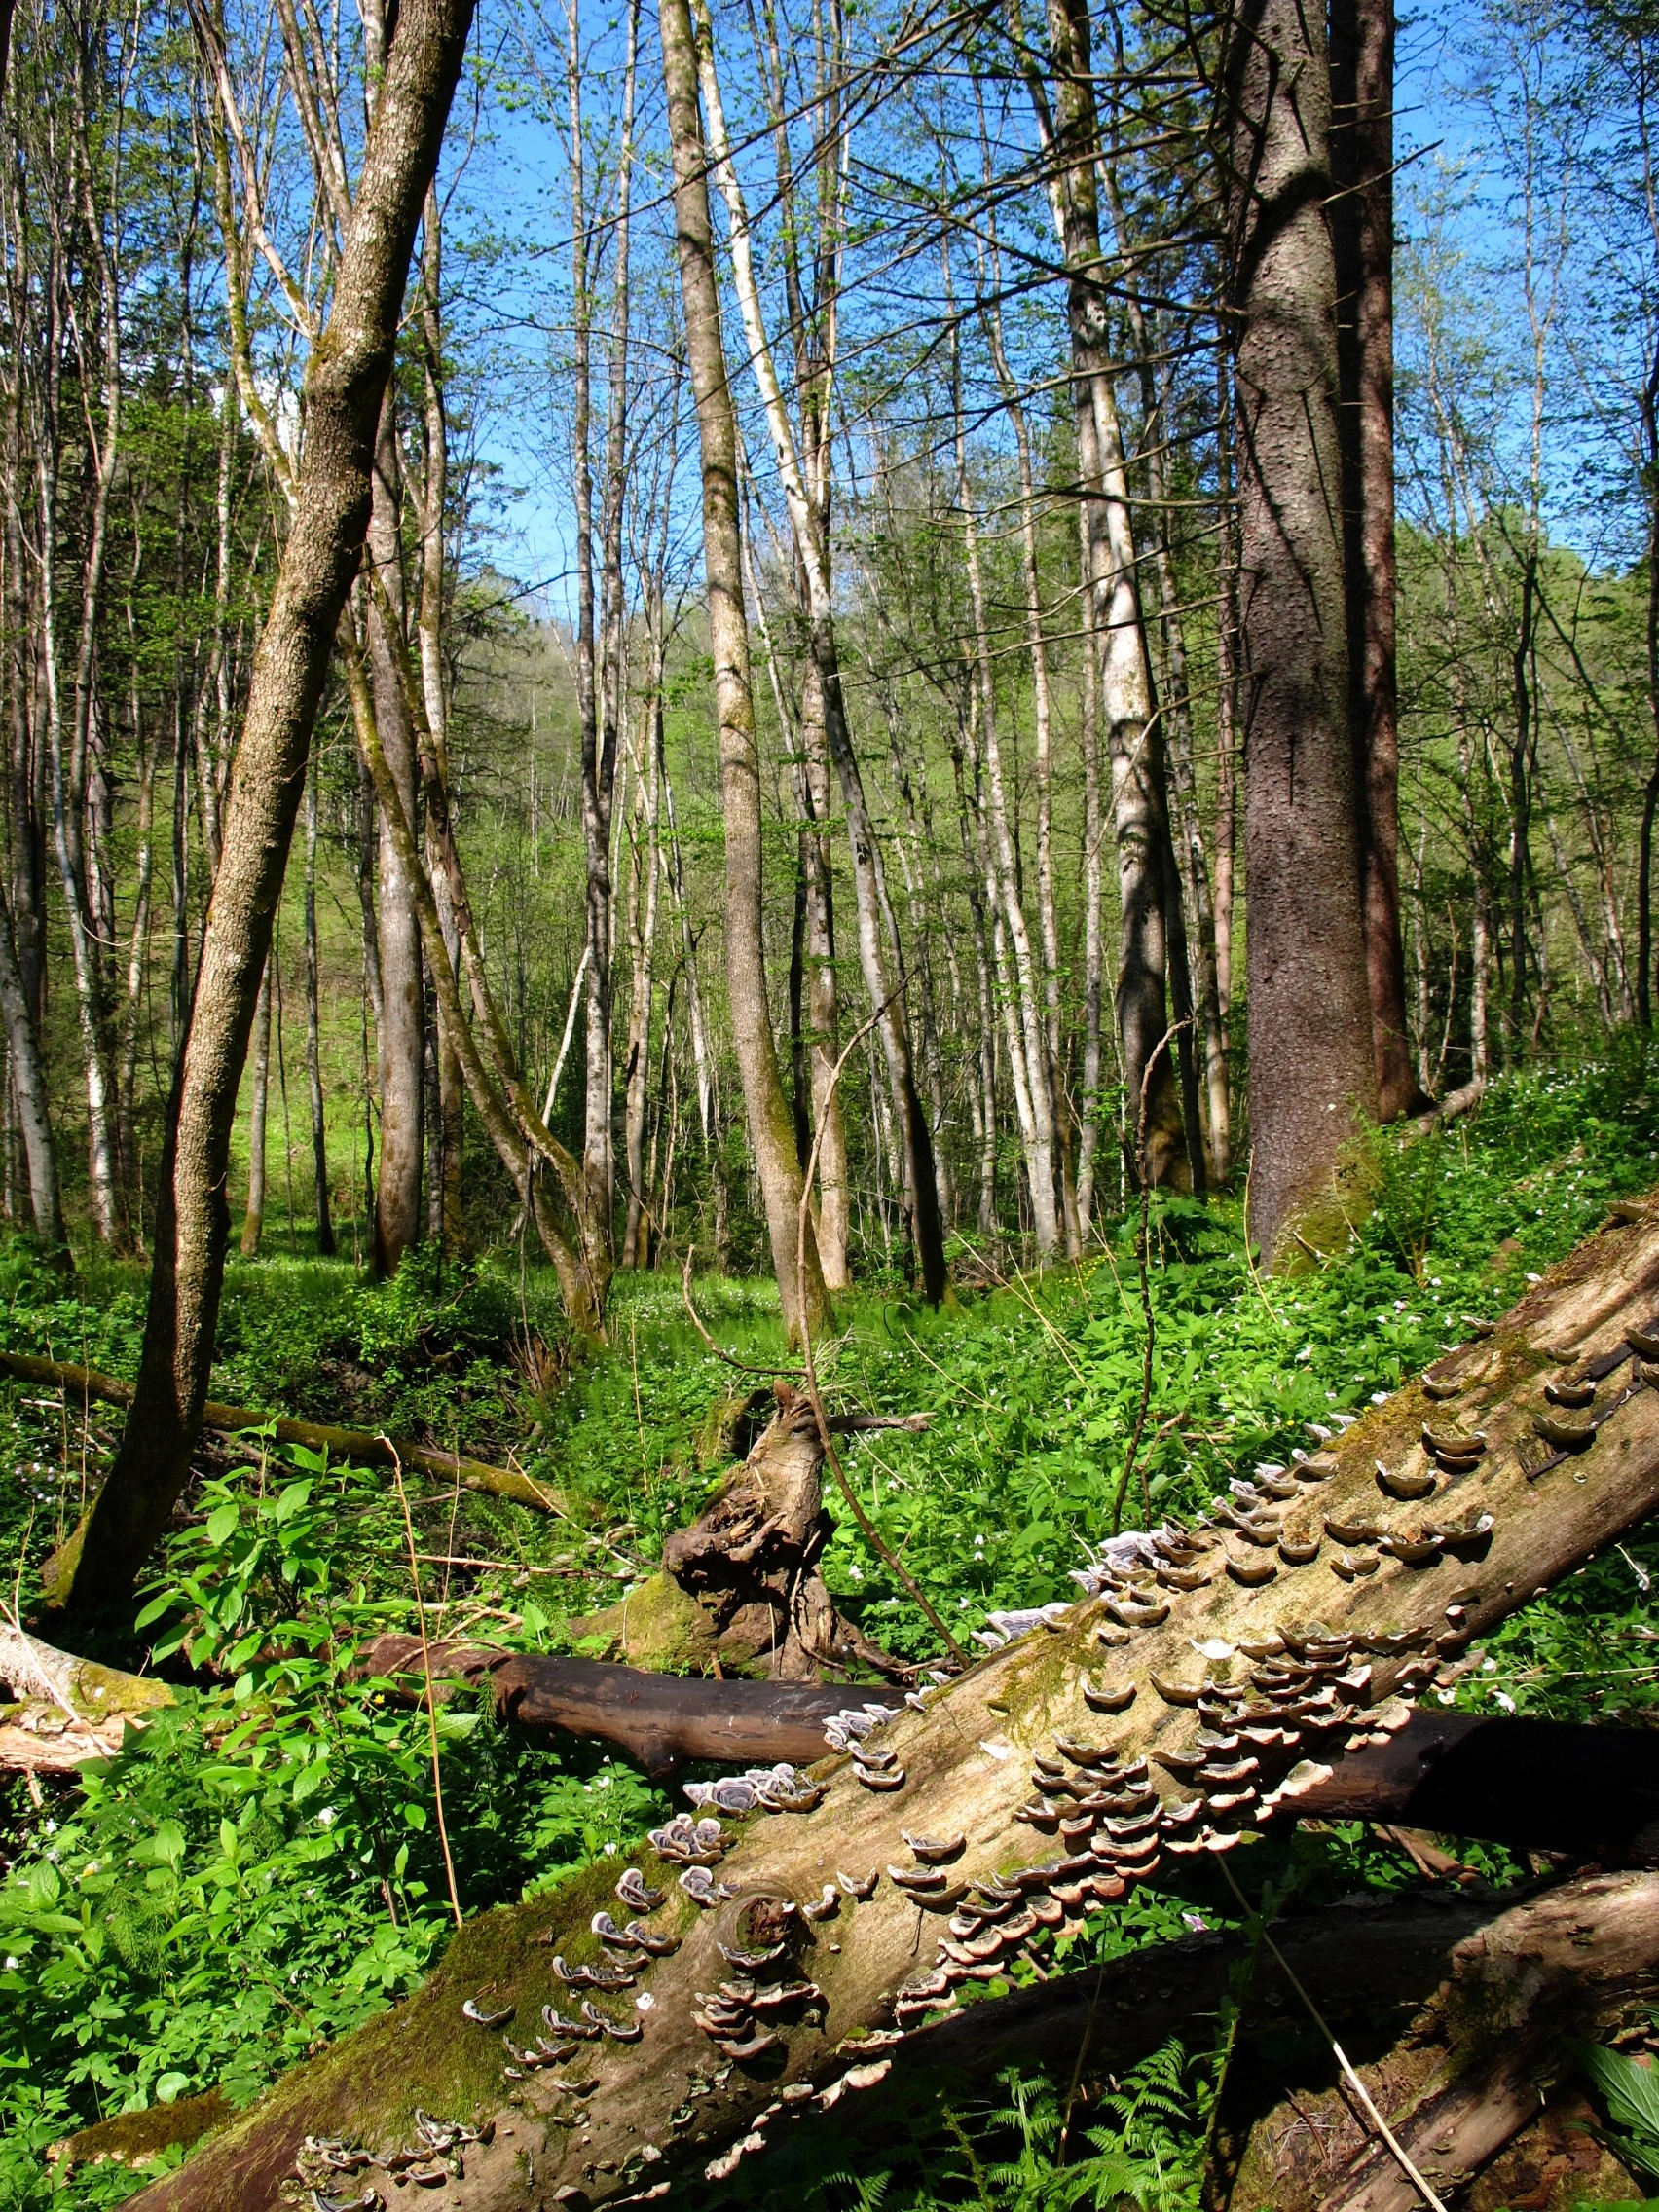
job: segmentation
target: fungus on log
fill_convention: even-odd
[[[275,2205],[307,2137],[344,2136],[382,2152],[408,2142],[417,2107],[469,2128],[449,2201],[476,2212],[556,2202],[571,2208],[653,2195],[691,2165],[719,2180],[763,2141],[773,2108],[839,2100],[878,2081],[906,2033],[1048,1928],[1156,1875],[1167,1856],[1224,1852],[1296,1804],[1350,1746],[1388,1739],[1410,1716],[1399,1695],[1425,1685],[1480,1633],[1659,1508],[1659,1391],[1646,1386],[1645,1359],[1659,1359],[1659,1220],[1626,1207],[1496,1324],[1412,1385],[1245,1499],[1221,1499],[1198,1528],[1133,1536],[1103,1548],[1092,1591],[1063,1618],[1006,1645],[792,1788],[737,1825],[681,1816],[635,1855],[635,1927],[608,1950],[618,1861],[602,1862],[555,1894],[469,1922],[421,1993],[290,2076],[139,2201],[146,2209]],[[1571,1443],[1560,1442],[1546,1384],[1594,1390]],[[1379,1482],[1382,1470],[1432,1477],[1430,1494],[1402,1505]],[[462,2016],[473,2013],[511,2012],[506,2035]]]
[[[1395,1735],[1346,1752],[1328,1780],[1312,1783],[1297,1802],[1300,1817],[1391,1823],[1630,1867],[1659,1862],[1659,1732],[1417,1709]],[[803,1762],[824,1756],[827,1727],[881,1725],[873,1716],[903,1709],[895,1690],[662,1676],[608,1663],[510,1652],[498,1647],[436,1643],[425,1654],[440,1702],[452,1686],[488,1688],[499,1720],[533,1731],[559,1731],[610,1742],[660,1780],[683,1761]],[[413,1703],[425,1694],[420,1639],[398,1634],[380,1637],[364,1649],[358,1671],[391,1679]]]

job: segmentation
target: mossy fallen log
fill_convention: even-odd
[[[203,1426],[224,1435],[265,1430],[278,1443],[295,1444],[351,1463],[391,1466],[395,1461],[435,1481],[503,1497],[544,1512],[586,1519],[585,1509],[561,1490],[539,1483],[519,1469],[501,1468],[413,1441],[210,1401],[203,1408]],[[91,1400],[126,1407],[132,1403],[134,1385],[92,1369],[0,1348],[0,1373]]]
[[[12,1691],[12,1702],[0,1707],[0,1769],[29,1773],[67,1772],[91,1759],[108,1757],[119,1750],[128,1725],[142,1725],[156,1710],[174,1702],[167,1684],[113,1669],[60,1651],[6,1623],[0,1623],[0,1682]]]
[[[1626,1207],[1504,1318],[1280,1477],[1254,1499],[1219,1501],[1203,1527],[1104,1548],[1095,1594],[897,1715],[862,1751],[821,1762],[793,1809],[659,1830],[633,1868],[662,1904],[636,1905],[649,1949],[607,1953],[622,1865],[611,1859],[549,1897],[470,1922],[417,1997],[296,2072],[140,2200],[147,2210],[275,2205],[306,2136],[343,2135],[381,2151],[408,2141],[417,2107],[476,2131],[447,2151],[459,2167],[447,2201],[479,2212],[655,2197],[687,2166],[719,2180],[766,2141],[762,2118],[873,2086],[909,2031],[997,1971],[998,1959],[1186,1855],[1228,1851],[1297,1803],[1352,1748],[1389,1738],[1409,1717],[1403,1702],[1467,1650],[1470,1640],[1659,1509],[1659,1399],[1644,1363],[1659,1359],[1659,1220]],[[534,2043],[543,2028],[559,2056],[544,2063]]]

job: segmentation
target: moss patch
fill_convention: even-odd
[[[47,2159],[64,2171],[108,2160],[129,2166],[138,2165],[174,2147],[191,2146],[231,2120],[232,2110],[217,2087],[208,2092],[108,2119],[50,2148]]]

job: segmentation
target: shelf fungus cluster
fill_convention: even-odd
[[[349,2197],[333,2194],[376,2170],[389,2177],[395,2186],[437,2188],[465,2177],[464,2155],[467,2147],[488,2145],[494,2138],[494,2122],[475,2128],[459,2121],[436,2119],[416,2108],[413,2130],[418,2140],[377,2151],[335,2137],[305,2136],[296,2156],[292,2176],[307,2190],[311,2203],[329,2212],[365,2212],[384,2203],[380,2193],[369,2185]]]
[[[734,1942],[718,1941],[717,1948],[731,1973],[712,1992],[696,1991],[693,2020],[725,2059],[750,2062],[774,2046],[780,2024],[797,2024],[823,2016],[827,2000],[816,1982],[796,1974],[794,1954],[805,1935],[804,1915],[794,1900],[762,1893],[746,1899],[735,1913]]]
[[[684,1784],[684,1793],[693,1805],[739,1817],[754,1811],[807,1813],[823,1799],[823,1787],[800,1775],[792,1764],[783,1761],[769,1768],[751,1768],[741,1775],[724,1777],[713,1783]],[[888,1717],[889,1709],[883,1707],[872,1709],[883,1717]]]
[[[888,1879],[923,1909],[949,1915],[929,1968],[900,1988],[893,2014],[901,2030],[952,2004],[961,1984],[995,1979],[1026,1946],[1156,1873],[1166,1857],[1224,1852],[1329,1775],[1327,1759],[1355,1740],[1381,1741],[1406,1722],[1409,1709],[1398,1698],[1367,1711],[1374,1654],[1397,1669],[1400,1688],[1421,1687],[1436,1666],[1427,1637],[1393,1630],[1364,1641],[1316,1623],[1282,1626],[1257,1642],[1220,1646],[1202,1678],[1184,1684],[1151,1676],[1151,1687],[1167,1705],[1191,1711],[1194,1725],[1148,1755],[1121,1756],[1116,1747],[1062,1737],[1032,1758],[1031,1794],[1014,1818],[1058,1845],[1057,1853],[1025,1866],[958,1882],[948,1862],[961,1840],[906,1837],[915,1864],[889,1864]],[[1161,1768],[1168,1793],[1154,1781],[1151,1765]]]

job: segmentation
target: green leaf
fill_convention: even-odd
[[[329,1776],[327,1758],[315,1760],[302,1768],[293,1785],[292,1794],[295,1805],[303,1803],[325,1788]]]
[[[406,1823],[418,1831],[424,1830],[428,1820],[424,1806],[415,1801],[406,1801],[403,1807],[403,1813]]]
[[[240,1830],[229,1819],[221,1819],[219,1826],[219,1836],[221,1856],[234,1866],[239,1859],[240,1844]]]
[[[143,1629],[161,1618],[171,1609],[175,1602],[173,1594],[167,1593],[152,1601],[141,1609],[134,1622],[135,1629]]]
[[[155,2088],[155,2096],[158,2103],[171,2105],[189,2084],[190,2077],[182,2072],[170,2071],[159,2077]]]
[[[187,1848],[185,1832],[177,1822],[168,1820],[160,1824],[152,1840],[155,1857],[176,1871],[184,1857]]]
[[[209,1517],[206,1526],[206,1535],[209,1543],[215,1548],[223,1547],[240,1526],[240,1510],[239,1501],[231,1500],[217,1507]]]
[[[309,1500],[313,1486],[308,1479],[283,1486],[275,1502],[274,1517],[278,1524],[284,1523],[304,1507]]]

